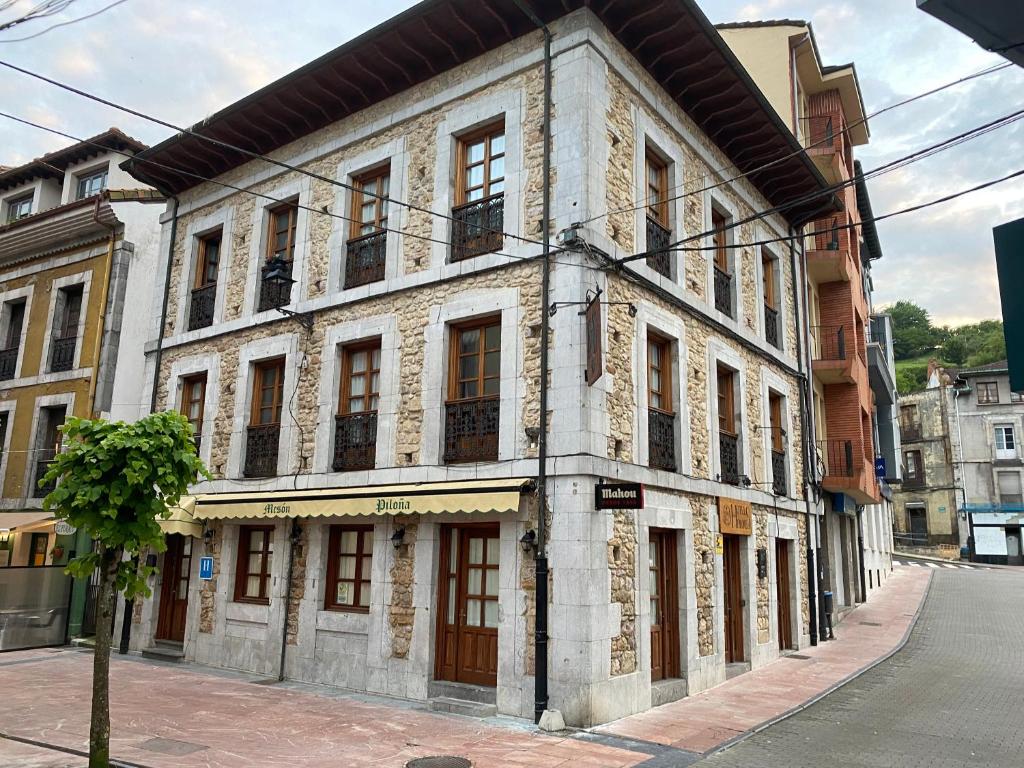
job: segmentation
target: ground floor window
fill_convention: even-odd
[[[235,601],[242,602],[269,603],[269,584],[273,553],[273,539],[274,529],[270,526],[240,526],[235,589]]]
[[[325,600],[325,609],[362,612],[369,611],[373,540],[373,526],[342,526],[331,526],[329,540]]]

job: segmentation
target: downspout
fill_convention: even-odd
[[[969,514],[966,509],[966,486],[964,472],[963,447],[961,425],[958,401],[961,390],[953,386],[955,418],[956,420],[958,444],[957,449],[957,467],[959,478],[959,482],[955,483],[955,490],[959,490],[961,495],[961,508],[966,518],[970,520],[969,535],[973,542],[973,520],[969,519]],[[942,394],[944,400],[944,391]],[[956,488],[957,484],[960,488]]]
[[[547,472],[547,444],[548,422],[547,415],[550,326],[548,308],[550,301],[550,188],[552,63],[551,58],[551,33],[548,27],[523,0],[515,0],[517,6],[544,34],[544,45],[543,161],[542,243],[543,259],[542,270],[540,360],[538,460],[537,483],[538,514],[537,537],[535,552],[536,615],[535,620],[535,722],[539,723],[544,711],[548,709],[548,564],[546,552],[547,529],[546,524],[547,502],[546,488]]]
[[[811,485],[808,481],[808,471],[816,471],[816,462],[811,461],[812,454],[808,434],[809,428],[813,433],[813,408],[809,407],[808,386],[808,376],[804,368],[803,346],[807,341],[805,324],[801,322],[799,291],[797,281],[797,259],[792,238],[790,245],[791,280],[795,311],[795,323],[798,330],[798,342],[796,346],[800,390],[800,406],[804,427],[801,431],[801,447],[804,458],[804,476],[803,491],[806,506],[805,513],[806,559],[808,590],[808,617],[810,644],[814,646],[818,645],[817,618],[817,593],[815,581],[815,561],[811,535],[812,520],[813,518],[810,493]],[[799,249],[801,264],[801,278],[805,277],[803,240],[801,236]],[[805,283],[803,294],[806,307],[807,296]],[[796,239],[795,231],[790,227],[790,234]]]
[[[866,580],[866,576],[864,559],[865,553],[863,533],[863,505],[858,505],[857,510],[857,529],[859,553],[859,573],[861,602],[867,602]]]
[[[93,218],[96,223],[109,230],[105,279],[102,284],[99,304],[100,310],[94,344],[92,374],[90,381],[88,400],[88,417],[93,419],[97,416],[95,404],[98,377],[100,368],[102,343],[109,296],[109,288],[112,272],[112,265],[114,249],[117,237],[117,226],[103,222],[99,218],[100,203],[107,195],[102,194],[97,197],[93,212]]]

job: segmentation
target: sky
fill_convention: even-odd
[[[285,3],[262,0],[125,0],[98,16],[48,31],[28,41],[14,40],[105,8],[112,0],[75,0],[64,13],[0,32],[0,59],[41,73],[179,125],[192,124],[413,5],[412,0],[309,0]],[[824,64],[855,63],[868,112],[1003,61],[917,8],[914,0],[697,0],[713,22],[776,18],[806,19],[812,23]],[[873,266],[875,307],[906,298],[926,308],[938,324],[956,325],[1000,316],[991,227],[1024,215],[1024,181],[1019,178],[931,209],[878,223],[884,257]],[[1012,67],[870,119],[871,141],[854,152],[866,170],[1022,108],[1024,70]],[[910,206],[1015,171],[1024,156],[1024,120],[868,183],[875,215]],[[0,72],[0,104],[5,111],[84,138],[116,125],[144,142],[154,143],[168,136],[169,130],[6,70]],[[70,143],[65,139],[0,119],[0,165],[16,165]],[[39,0],[20,0],[0,16],[1,23]]]

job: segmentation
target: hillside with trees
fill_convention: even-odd
[[[891,316],[893,331],[893,342],[896,365],[897,388],[901,394],[918,391],[926,387],[928,361],[934,358],[944,367],[965,368],[994,362],[1007,358],[1002,321],[988,320],[956,327],[934,326],[927,310],[910,301],[902,300],[882,310]]]

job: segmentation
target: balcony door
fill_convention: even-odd
[[[456,327],[452,329],[448,397],[446,404],[444,458],[445,463],[492,461],[498,460],[498,432],[500,408],[501,334],[500,317],[493,318]]]
[[[651,634],[651,681],[679,677],[679,667],[678,574],[675,531],[651,529],[649,544],[649,575]]]
[[[167,548],[164,554],[161,593],[156,635],[156,639],[183,642],[184,638],[188,601],[192,550],[192,537],[178,534],[167,535]]]

